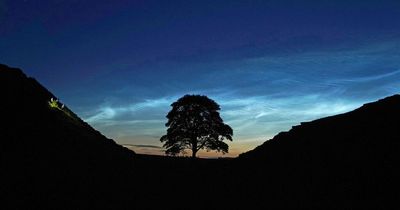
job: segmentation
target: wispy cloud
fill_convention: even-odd
[[[161,146],[153,145],[142,145],[138,144],[140,145],[130,144],[120,144],[127,147],[131,147],[144,148],[149,148],[162,149],[162,148]]]
[[[165,133],[166,114],[170,109],[170,104],[186,93],[207,95],[221,105],[221,114],[225,122],[234,129],[234,142],[230,144],[234,148],[242,142],[261,142],[284,130],[288,130],[292,126],[301,122],[350,111],[365,103],[400,91],[400,53],[390,44],[384,44],[362,47],[355,49],[318,52],[319,51],[299,53],[283,56],[265,56],[222,63],[213,63],[211,67],[206,64],[195,66],[200,69],[210,67],[214,71],[199,71],[195,78],[188,77],[186,81],[167,81],[151,88],[152,92],[161,93],[157,96],[147,99],[121,103],[122,98],[102,104],[93,112],[89,112],[84,115],[86,120],[113,138],[122,139],[126,143],[134,142],[142,144],[161,145],[158,138]],[[134,94],[134,90],[126,89],[123,94]],[[175,73],[185,74],[185,67]],[[160,91],[158,87],[167,88]]]
[[[333,82],[331,83],[342,83],[346,82],[351,83],[365,82],[369,82],[377,80],[385,79],[393,77],[396,77],[396,79],[400,77],[400,69],[398,70],[397,70],[389,72],[384,72],[369,76],[354,77],[350,78],[345,78],[331,81]]]
[[[95,113],[84,119],[88,122],[93,123],[100,123],[109,122],[118,117],[122,116],[126,114],[132,114],[137,112],[146,110],[160,107],[162,106],[167,107],[172,101],[165,98],[160,98],[158,99],[151,99],[153,100],[148,99],[142,102],[130,104],[125,106],[112,106],[108,105],[100,106],[95,112]],[[128,123],[128,124],[148,122],[154,122],[154,120],[138,120],[132,119],[134,120],[126,120],[122,123]]]
[[[104,121],[110,119],[112,119],[116,114],[118,110],[114,109],[110,107],[101,107],[96,114],[90,117],[85,119],[86,121],[90,123],[94,123]]]
[[[165,148],[164,150],[161,146],[153,145],[144,145],[126,144],[120,144],[123,146],[136,152],[140,154],[158,155],[164,155],[165,153]]]

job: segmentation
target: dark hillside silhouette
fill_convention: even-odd
[[[254,171],[256,177],[264,181],[254,181],[253,185],[264,186],[271,193],[271,197],[278,197],[287,201],[290,205],[297,206],[304,204],[312,204],[321,207],[327,205],[340,208],[357,207],[388,207],[400,198],[399,188],[400,184],[400,95],[395,95],[373,103],[369,103],[351,112],[321,119],[295,126],[290,131],[281,133],[253,150],[240,155],[239,161],[245,163],[246,167],[241,169]]]
[[[133,172],[132,167],[134,152],[116,144],[113,140],[107,138],[84,122],[65,106],[56,100],[56,97],[34,79],[26,77],[21,70],[0,65],[0,114],[1,120],[0,135],[1,169],[2,176],[1,185],[2,199],[9,202],[0,204],[5,208],[8,204],[17,209],[29,207],[30,209],[55,208],[60,205],[68,209],[104,207],[110,207],[125,200],[119,195],[115,196],[113,192],[124,189],[127,185],[121,185],[130,180]]]

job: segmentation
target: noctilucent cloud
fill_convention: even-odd
[[[170,104],[185,94],[205,94],[220,104],[222,117],[234,129],[234,141],[230,144],[230,153],[224,156],[234,156],[253,148],[266,140],[300,122],[349,111],[367,102],[398,93],[400,89],[400,1],[323,1],[170,1],[48,0],[0,0],[0,62],[23,70],[40,81],[81,117],[107,136],[139,153],[161,154],[163,150],[159,139],[165,132],[166,115],[170,108]],[[222,155],[214,152],[203,153],[199,156],[208,157]]]

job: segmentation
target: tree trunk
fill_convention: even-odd
[[[196,155],[197,151],[196,150],[192,150],[192,158],[196,158]]]
[[[197,149],[197,138],[194,138],[192,141],[192,157],[193,159],[196,158],[196,154],[198,150]]]

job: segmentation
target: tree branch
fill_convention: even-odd
[[[203,141],[203,143],[196,149],[199,150],[205,145],[207,141],[205,141],[207,140]]]

